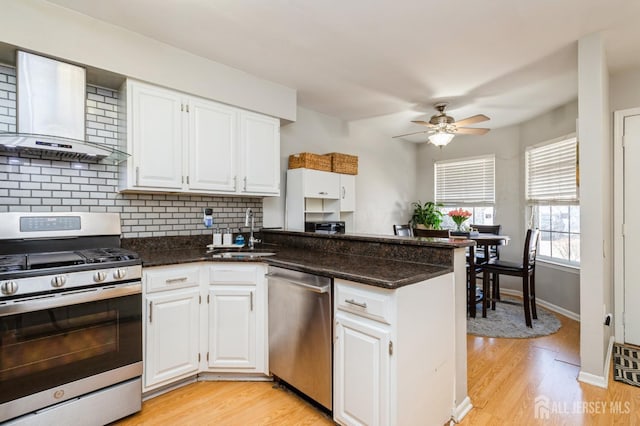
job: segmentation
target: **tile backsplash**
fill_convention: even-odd
[[[254,197],[239,197],[163,194],[125,194],[117,192],[118,178],[118,166],[83,162],[68,161],[27,154],[15,154],[0,151],[0,212],[51,212],[62,211],[119,212],[121,217],[123,237],[128,238],[196,235],[210,233],[202,224],[202,208],[213,208],[215,225],[223,228],[230,227],[235,232],[244,227],[245,210],[250,207],[254,211],[257,228],[262,225],[262,199]],[[88,141],[117,146],[118,110],[118,91],[87,85],[86,136]],[[0,131],[16,132],[16,73],[13,67],[0,65]]]

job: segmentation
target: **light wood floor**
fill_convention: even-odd
[[[563,325],[559,332],[553,335],[534,339],[502,339],[468,336],[468,392],[475,408],[462,420],[461,425],[640,425],[640,389],[611,380],[607,390],[578,382],[576,378],[579,372],[579,324],[575,321],[559,316]],[[323,414],[290,392],[272,388],[272,383],[258,382],[199,382],[146,401],[141,412],[118,423],[124,425],[328,425],[334,423]],[[536,418],[536,398],[545,398],[541,403],[550,410],[548,419]],[[416,425],[422,425],[417,418]]]

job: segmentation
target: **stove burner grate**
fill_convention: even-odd
[[[7,272],[25,270],[27,264],[26,259],[27,259],[26,255],[0,255],[0,273]]]

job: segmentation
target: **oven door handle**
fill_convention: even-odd
[[[0,303],[0,317],[61,307],[82,303],[104,300],[137,294],[141,294],[142,290],[141,282],[136,282],[124,285],[88,289],[51,295],[40,296],[9,302],[5,305]]]

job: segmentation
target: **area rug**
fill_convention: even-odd
[[[552,313],[538,306],[537,311],[538,319],[533,321],[532,328],[526,327],[523,308],[521,300],[502,296],[502,300],[496,303],[496,311],[489,309],[487,312],[487,318],[482,318],[481,309],[477,310],[476,318],[467,318],[467,333],[478,336],[508,338],[528,338],[544,336],[552,334],[558,331],[561,326],[559,319]]]
[[[614,362],[614,380],[623,382],[635,386],[640,386],[640,350],[636,347],[615,343],[613,348]]]

